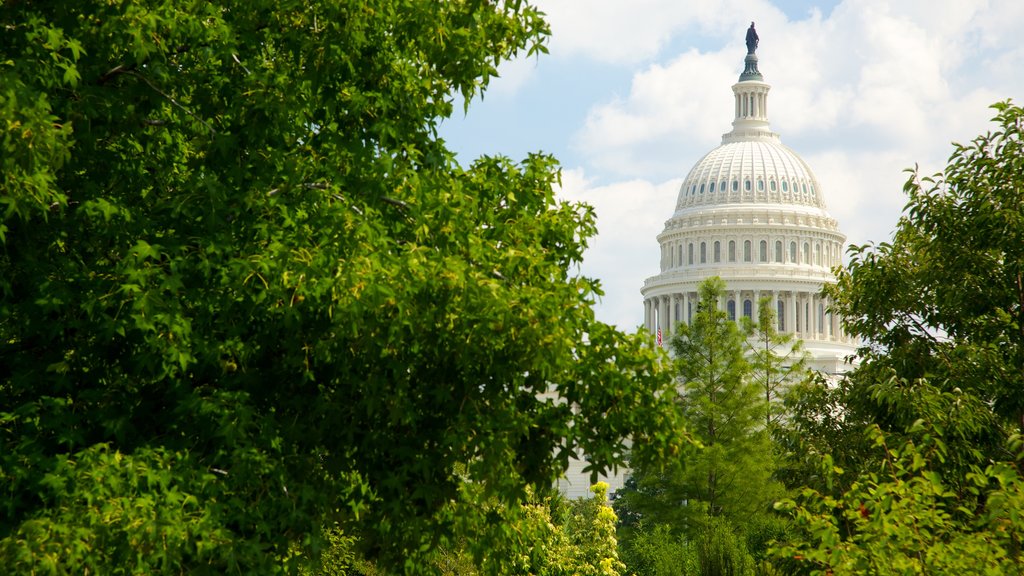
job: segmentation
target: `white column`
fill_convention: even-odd
[[[675,327],[678,321],[677,314],[676,305],[677,301],[676,294],[669,294],[669,307],[670,309],[668,317],[669,319],[669,326],[667,332],[670,336],[673,332],[674,334]]]
[[[733,321],[737,323],[737,324],[741,324],[742,310],[742,303],[740,299],[740,292],[737,290],[732,290],[732,299],[734,303],[734,316]]]
[[[788,297],[786,308],[787,321],[786,322],[788,332],[796,334],[796,295],[794,291],[790,291]]]
[[[668,329],[667,322],[667,312],[668,304],[667,299],[664,295],[658,298],[659,313],[658,324],[662,331],[663,338],[667,336]]]
[[[756,289],[753,293],[752,308],[752,321],[757,322],[759,318],[759,303],[761,296],[761,291]]]

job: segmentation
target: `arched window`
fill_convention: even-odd
[[[719,241],[715,241],[713,245],[713,254],[714,262],[718,264],[721,260],[721,246]]]
[[[825,310],[824,303],[819,303],[818,316],[818,332],[823,333],[825,332]]]
[[[788,192],[788,182],[784,180],[782,182],[782,188],[783,192]]]
[[[683,263],[683,246],[680,244],[678,247],[677,253],[678,257],[678,261],[677,265],[682,267]]]
[[[736,244],[734,240],[730,240],[728,246],[728,258],[729,262],[736,262]]]
[[[806,241],[803,245],[803,264],[810,264],[810,252],[809,245]]]
[[[700,242],[700,263],[704,265],[707,261],[707,251],[706,242]]]
[[[760,243],[760,254],[759,254],[761,262],[768,262],[768,255],[767,240],[761,240]]]
[[[781,332],[786,330],[785,322],[785,307],[784,303],[781,299],[777,301],[777,310],[778,330]]]
[[[822,265],[821,256],[821,244],[817,243],[814,248],[815,256],[815,261],[816,265],[820,266]]]
[[[790,263],[797,263],[797,245],[795,241],[792,241],[790,245]]]
[[[770,180],[770,189],[772,192],[776,191],[776,183],[774,180]]]
[[[693,243],[689,243],[688,246],[688,256],[687,260],[689,266],[694,264],[694,248]]]
[[[752,258],[751,241],[746,239],[744,242],[744,262],[751,262]]]
[[[712,193],[715,191],[715,183],[713,182],[712,181],[709,185],[709,192]]]
[[[764,184],[763,180],[758,179],[757,185],[758,191],[763,191],[764,189]]]
[[[734,192],[738,190],[739,185],[738,180],[733,180],[732,185],[732,189]]]
[[[743,313],[744,317],[748,318],[752,318],[752,301],[749,299],[745,299],[743,305]]]
[[[781,240],[777,240],[775,244],[775,261],[779,263],[783,262],[783,244]]]
[[[747,180],[745,180],[744,187],[746,191],[750,191],[751,189],[751,183],[749,179]]]
[[[732,321],[736,321],[736,304],[735,300],[730,299],[727,304],[727,310],[728,320]]]

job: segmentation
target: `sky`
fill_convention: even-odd
[[[826,203],[851,245],[889,240],[905,203],[903,186],[915,165],[923,176],[941,171],[953,150],[952,142],[964,143],[993,128],[991,104],[1008,99],[1024,103],[1024,3],[1020,0],[850,0],[838,1],[678,0],[534,0],[551,25],[548,54],[504,63],[484,95],[441,125],[441,135],[465,166],[481,155],[504,155],[520,161],[533,151],[555,155],[562,167],[561,199],[591,204],[597,212],[599,234],[590,241],[580,272],[600,281],[604,294],[595,307],[598,319],[632,332],[643,322],[642,281],[659,273],[659,248],[656,238],[673,212],[679,186],[693,165],[719,144],[733,122],[733,86],[743,68],[745,30],[754,21],[759,35],[759,69],[771,87],[768,111],[772,129],[811,165],[823,190]]]

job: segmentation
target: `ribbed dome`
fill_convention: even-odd
[[[797,154],[774,138],[765,135],[747,140],[727,142],[708,153],[692,168],[680,188],[676,208],[677,213],[689,207],[728,204],[775,204],[808,206],[825,209],[818,182],[809,166]]]
[[[829,311],[829,300],[822,293],[823,286],[834,283],[833,267],[841,264],[845,237],[826,208],[821,187],[810,166],[771,131],[768,116],[770,87],[758,69],[757,38],[752,25],[748,35],[748,51],[739,81],[732,86],[735,112],[731,130],[723,135],[721,144],[696,162],[682,182],[673,214],[657,238],[660,246],[660,273],[646,279],[641,290],[645,304],[645,327],[653,334],[672,334],[679,323],[690,323],[699,301],[701,283],[709,277],[719,277],[725,284],[719,306],[730,320],[757,319],[759,306],[768,305],[775,314],[778,331],[799,337],[810,357],[809,365],[832,375],[845,370],[845,359],[855,351],[857,342],[844,333],[840,317]]]

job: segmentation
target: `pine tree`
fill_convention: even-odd
[[[776,317],[770,297],[760,299],[757,323],[746,321],[744,328],[747,338],[748,361],[750,365],[750,379],[755,382],[763,393],[765,425],[769,432],[773,429],[781,410],[778,405],[785,390],[794,384],[807,380],[810,375],[807,365],[807,354],[803,347],[802,342],[790,333],[780,333],[776,328]]]
[[[699,306],[690,324],[680,324],[671,342],[679,391],[679,405],[687,428],[698,444],[684,451],[679,458],[669,462],[634,463],[635,488],[621,492],[620,514],[649,526],[666,523],[677,532],[693,537],[709,517],[724,517],[736,525],[742,525],[768,508],[778,493],[772,480],[773,462],[770,440],[764,425],[765,403],[758,383],[751,378],[752,366],[745,357],[745,334],[718,306],[725,282],[715,276],[701,284]]]

